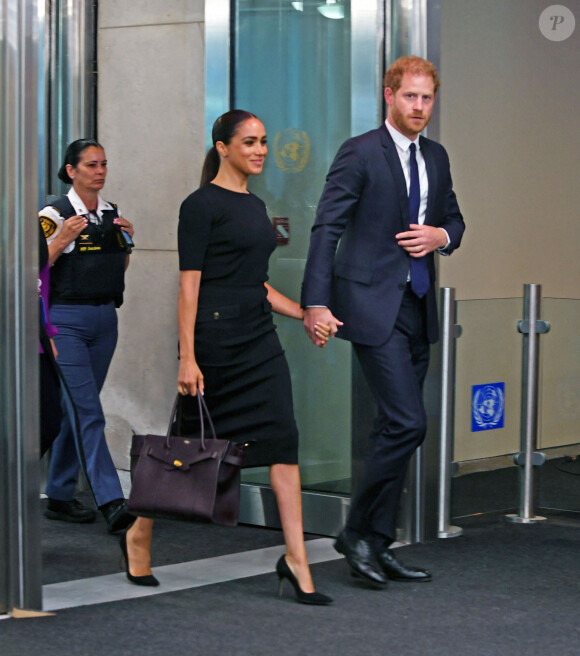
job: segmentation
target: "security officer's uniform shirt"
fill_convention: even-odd
[[[87,227],[64,249],[51,270],[51,303],[99,304],[114,301],[118,308],[123,300],[125,260],[128,249],[119,229],[112,221],[120,215],[116,206],[104,200],[99,196],[96,212],[89,212],[72,186],[67,195],[59,197],[51,204],[42,209],[39,214],[40,220],[46,239],[49,244],[60,234],[65,220],[75,215],[85,216],[88,221]]]

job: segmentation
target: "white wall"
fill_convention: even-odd
[[[126,277],[125,304],[119,309],[119,342],[102,395],[107,421],[107,437],[118,466],[126,467],[131,433],[165,431],[172,400],[176,391],[177,354],[176,300],[178,277],[176,230],[180,203],[197,185],[204,153],[204,81],[203,0],[100,0],[98,34],[98,138],[105,148],[109,164],[109,174],[104,196],[118,204],[123,214],[134,223],[136,248]]]
[[[542,283],[544,296],[580,299],[580,259],[576,253],[580,234],[580,132],[577,121],[580,98],[580,0],[562,2],[575,14],[576,28],[571,37],[563,41],[550,41],[539,30],[539,16],[551,3],[543,0],[444,0],[441,4],[441,140],[450,153],[454,183],[467,227],[461,248],[449,259],[442,258],[440,281],[443,286],[456,286],[459,299],[482,299],[521,296],[523,283]]]

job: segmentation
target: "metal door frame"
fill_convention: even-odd
[[[2,75],[0,95],[3,104],[0,122],[1,175],[0,268],[0,320],[2,325],[0,347],[2,366],[0,391],[0,612],[10,612],[16,608],[40,609],[42,601],[38,490],[38,415],[30,410],[38,407],[38,226],[34,219],[37,212],[39,119],[39,64],[43,47],[44,0],[0,0],[1,47],[0,64]]]
[[[0,114],[0,191],[1,212],[0,219],[0,360],[2,364],[0,383],[0,614],[17,609],[41,609],[42,601],[39,500],[40,478],[39,456],[38,321],[38,225],[35,220],[39,205],[48,193],[59,191],[53,184],[66,144],[76,138],[95,135],[95,58],[94,37],[97,0],[0,0],[0,58],[2,110]]]

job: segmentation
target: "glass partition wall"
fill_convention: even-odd
[[[453,482],[453,514],[456,518],[466,515],[512,510],[518,506],[518,470],[512,457],[521,451],[523,338],[516,327],[523,316],[523,298],[482,299],[457,301],[457,323],[462,326],[462,336],[457,342],[457,352],[454,430],[454,458],[458,474]],[[539,336],[539,355],[537,448],[546,458],[545,464],[534,468],[536,505],[541,508],[580,513],[580,374],[580,300],[548,297],[541,302],[541,318],[551,324],[549,332]]]
[[[261,118],[268,134],[269,152],[263,175],[251,181],[251,189],[264,200],[277,233],[278,246],[270,261],[270,280],[273,286],[291,298],[298,299],[315,211],[329,166],[340,144],[357,131],[375,127],[380,119],[380,105],[377,101],[381,63],[377,59],[377,41],[382,39],[382,20],[377,3],[358,3],[288,2],[280,0],[240,0],[233,4],[231,19],[232,28],[230,106],[249,110]],[[300,461],[303,489],[305,528],[315,533],[336,534],[344,523],[352,481],[352,440],[354,427],[351,347],[339,339],[323,350],[316,349],[309,341],[300,322],[276,316],[279,334],[289,362],[293,385],[295,413],[300,433]],[[254,520],[264,511],[264,523],[277,524],[275,509],[271,507],[267,469],[245,471],[245,497]],[[353,93],[353,71],[358,55],[370,62],[360,83],[367,83],[365,98],[373,99],[362,111],[356,107],[363,99]],[[363,117],[356,129],[353,125],[353,116]],[[370,18],[371,29],[365,31],[364,20]]]
[[[275,288],[291,298],[298,299],[315,211],[329,164],[341,143],[351,135],[350,81],[351,39],[350,6],[341,5],[340,18],[330,18],[317,11],[316,3],[292,3],[268,0],[241,0],[236,3],[232,106],[246,109],[260,117],[267,129],[269,152],[263,174],[250,180],[251,190],[263,199],[277,232],[278,246],[270,261],[270,281]],[[304,489],[350,494],[351,378],[350,345],[338,339],[326,349],[316,349],[309,341],[300,322],[277,316],[276,321],[291,369],[295,409],[300,431],[300,461]],[[245,478],[247,482],[264,482],[263,474],[249,469]]]

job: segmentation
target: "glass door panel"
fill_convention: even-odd
[[[298,301],[315,211],[329,166],[340,144],[351,135],[351,27],[349,2],[291,2],[287,0],[241,0],[235,3],[232,107],[251,111],[263,121],[267,131],[269,152],[263,174],[250,182],[251,190],[264,200],[278,234],[278,246],[270,261],[270,282],[279,291]],[[295,411],[300,433],[300,464],[304,489],[350,494],[351,468],[351,351],[349,343],[336,339],[327,349],[319,349],[310,343],[300,322],[277,316],[276,322],[292,375]],[[268,483],[267,470],[249,470],[244,473],[245,483]]]

